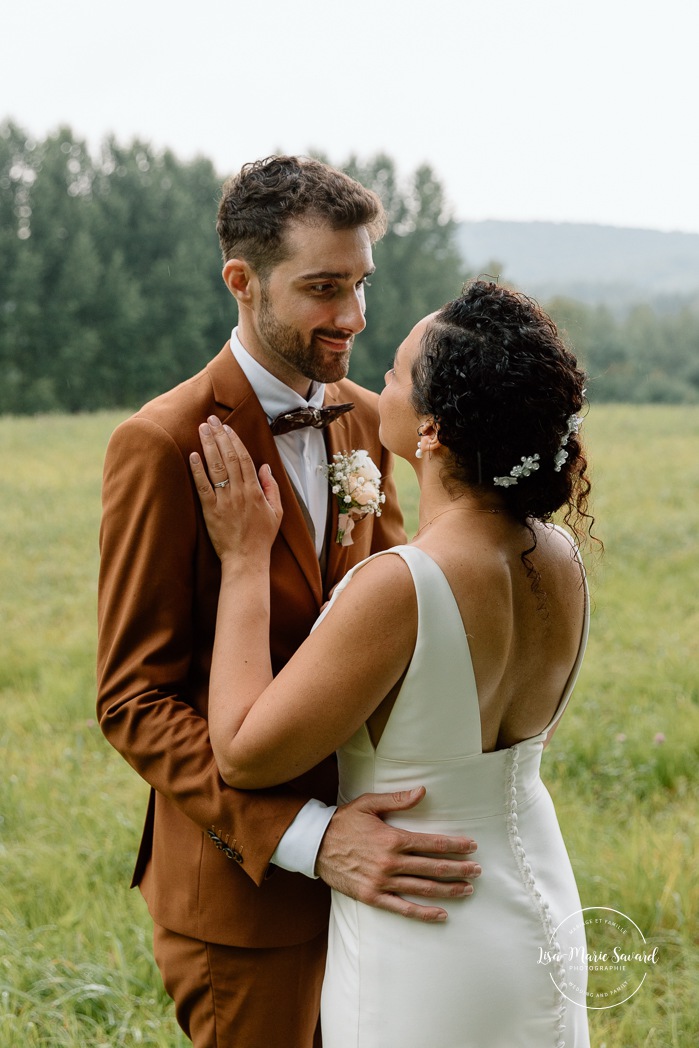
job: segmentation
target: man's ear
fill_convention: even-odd
[[[234,258],[225,263],[222,272],[223,280],[231,293],[240,305],[251,305],[254,292],[258,281],[254,271],[245,260]]]

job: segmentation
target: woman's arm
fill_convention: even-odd
[[[274,680],[269,655],[269,555],[281,518],[278,489],[265,465],[258,478],[242,443],[228,427],[205,428],[200,433],[209,472],[214,482],[229,481],[224,487],[212,487],[197,455],[192,457],[192,467],[212,541],[221,559],[222,577],[209,692],[209,725],[214,752],[222,777],[229,785],[251,789],[282,783],[312,768],[347,739],[360,727],[400,678],[410,660],[417,631],[417,608],[413,582],[406,564],[397,556],[380,557],[365,566],[335,601],[335,606]]]

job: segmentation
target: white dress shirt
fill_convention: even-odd
[[[294,487],[305,503],[314,526],[316,553],[320,557],[325,539],[329,492],[329,486],[321,468],[327,463],[325,443],[321,429],[305,427],[274,438],[285,469]],[[337,806],[327,806],[317,799],[311,799],[299,812],[281,839],[271,859],[272,863],[284,869],[315,877],[314,867],[322,838]],[[231,350],[270,421],[283,412],[305,407],[318,408],[323,406],[325,384],[312,382],[310,399],[306,400],[267,370],[246,351],[238,336],[238,328],[233,329],[230,340]]]

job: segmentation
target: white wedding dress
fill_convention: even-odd
[[[571,947],[585,948],[584,929],[567,935],[561,951],[556,948],[555,928],[582,906],[551,799],[539,776],[544,738],[567,704],[582,660],[589,620],[587,589],[584,631],[576,663],[555,716],[545,731],[508,749],[483,754],[478,701],[470,653],[459,610],[447,580],[437,563],[419,547],[395,547],[412,572],[417,595],[418,629],[414,655],[378,746],[373,747],[365,725],[339,750],[340,804],[367,792],[390,792],[424,784],[428,794],[416,808],[388,819],[394,825],[415,831],[471,835],[477,842],[482,874],[471,897],[439,902],[450,913],[445,924],[422,924],[333,893],[327,966],[322,999],[323,1048],[589,1048],[586,1008],[567,998],[584,999],[584,966],[567,960]],[[361,563],[339,584],[339,593]],[[545,964],[546,953],[559,957]]]

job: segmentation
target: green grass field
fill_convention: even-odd
[[[100,472],[104,446],[120,415],[91,416],[0,419],[0,617],[0,672],[3,775],[0,784],[0,1048],[43,1046],[184,1046],[151,958],[149,920],[139,894],[128,890],[148,790],[103,739],[94,720],[94,648]],[[594,509],[607,552],[590,560],[593,612],[592,635],[584,669],[569,710],[545,758],[544,775],[555,800],[585,905],[612,907],[629,915],[659,950],[659,961],[641,989],[626,1005],[591,1014],[593,1048],[689,1048],[699,1043],[699,880],[697,876],[697,764],[699,757],[699,690],[697,674],[699,412],[695,407],[602,407],[593,410],[584,427],[594,469]],[[416,496],[408,465],[397,473],[410,534],[416,526]]]

